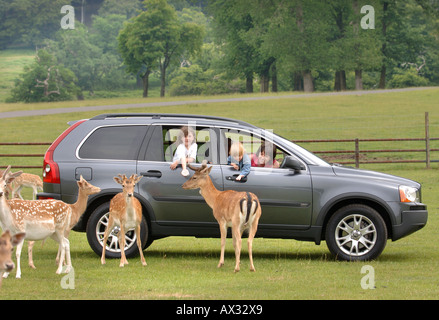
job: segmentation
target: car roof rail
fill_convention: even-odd
[[[205,115],[183,114],[173,114],[159,113],[161,114],[153,113],[110,113],[106,114],[97,115],[89,120],[103,120],[111,118],[115,118],[146,117],[154,119],[173,118],[181,118],[202,119],[215,120],[220,121],[231,122],[256,128],[256,126],[243,121],[224,117],[210,116]]]

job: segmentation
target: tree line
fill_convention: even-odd
[[[13,88],[9,101],[50,101],[83,98],[85,93],[122,91],[142,87],[143,97],[148,97],[150,88],[160,88],[160,96],[232,93],[240,92],[321,91],[439,85],[439,0],[331,0],[144,0],[0,0],[0,49],[17,46],[31,46],[37,49],[34,63],[26,67]],[[60,28],[61,8],[66,5],[74,7],[75,22],[73,30]],[[87,2],[99,7],[89,23],[85,25],[81,10]]]

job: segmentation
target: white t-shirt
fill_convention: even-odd
[[[182,158],[187,158],[185,157],[196,159],[197,153],[197,144],[195,143],[193,143],[187,150],[183,142],[177,148],[174,155],[173,160],[173,162]]]

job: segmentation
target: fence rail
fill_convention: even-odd
[[[439,148],[430,148],[430,141],[439,141],[439,138],[416,138],[372,139],[357,139],[339,139],[317,140],[294,140],[293,142],[300,144],[325,143],[353,143],[353,150],[321,150],[311,151],[314,153],[322,156],[322,158],[332,159],[331,155],[338,155],[342,154],[347,155],[353,155],[352,160],[336,161],[341,164],[354,164],[358,169],[361,164],[398,163],[426,163],[428,169],[431,162],[439,162],[439,160],[435,160],[431,159],[431,152],[439,151]],[[425,148],[410,148],[404,149],[400,148],[394,149],[360,149],[360,143],[366,143],[368,142],[390,142],[388,143],[397,142],[425,142]],[[371,160],[367,159],[367,155],[375,153],[420,153],[425,154],[425,159],[387,159]],[[362,161],[361,156],[366,157],[366,159]]]
[[[439,141],[439,138],[406,138],[384,139],[328,139],[306,140],[294,140],[293,142],[301,145],[306,144],[306,148],[330,162],[336,162],[340,164],[353,164],[358,168],[363,164],[379,164],[402,163],[426,163],[426,167],[429,168],[431,162],[439,162],[439,160],[431,159],[431,152],[439,152],[439,148],[430,148],[430,143],[434,141]],[[425,142],[425,147],[421,148],[367,149],[360,148],[360,145],[372,142],[386,143],[405,142]],[[42,169],[42,163],[43,153],[0,153],[0,158],[39,158],[39,165],[24,165],[15,160],[12,164],[13,168],[26,169]],[[423,159],[369,159],[368,155],[373,154],[380,154],[383,153],[389,153],[394,155],[399,153],[420,154],[424,154]],[[29,143],[23,142],[19,143],[9,142],[0,142],[0,147],[5,146],[13,148],[16,146],[50,146],[51,142],[37,142]],[[332,144],[336,146],[333,150],[313,150],[312,145],[317,143],[322,144]],[[346,145],[346,143],[352,143],[352,149],[342,150],[337,150],[340,143]],[[345,157],[340,161],[340,156]],[[5,169],[6,165],[0,167]]]

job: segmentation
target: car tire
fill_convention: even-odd
[[[326,242],[328,247],[331,252],[338,260],[355,261],[363,261],[372,260],[376,258],[381,254],[385,247],[387,242],[387,228],[383,219],[379,213],[371,207],[360,204],[354,204],[343,207],[336,211],[329,221],[326,228]]]
[[[96,208],[92,213],[87,223],[86,232],[88,241],[90,246],[95,253],[100,256],[102,255],[104,233],[106,229],[106,223],[108,222],[110,202],[105,202]],[[118,228],[115,227],[108,237],[105,257],[110,258],[120,258],[121,256],[117,234]],[[125,256],[129,258],[139,255],[139,252],[136,241],[136,237],[134,229],[130,229],[126,233]],[[147,223],[144,216],[141,223],[141,232],[140,230],[142,248],[146,247],[149,232]]]

